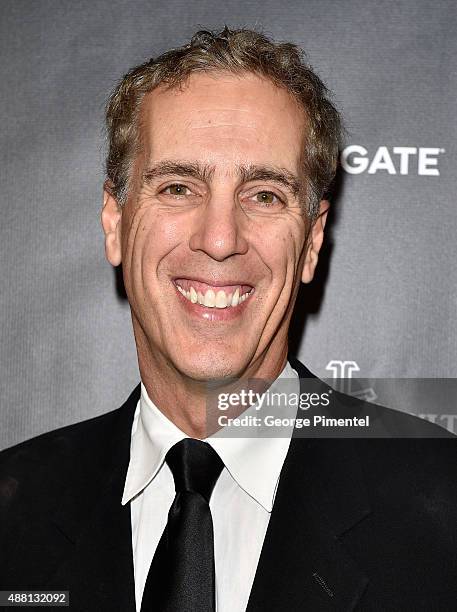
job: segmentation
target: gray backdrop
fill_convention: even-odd
[[[128,305],[116,289],[116,274],[105,260],[99,214],[102,196],[104,144],[103,115],[104,101],[118,78],[132,66],[172,46],[180,45],[200,26],[261,26],[276,39],[291,40],[305,47],[312,64],[335,93],[336,102],[344,112],[349,132],[338,182],[330,230],[317,279],[310,288],[302,292],[293,329],[293,348],[310,369],[320,376],[333,376],[336,363],[356,361],[360,377],[454,377],[457,354],[455,319],[457,297],[455,180],[457,3],[453,1],[399,0],[206,1],[54,0],[2,1],[1,6],[1,263],[1,385],[0,448],[45,431],[111,410],[123,401],[139,379]]]

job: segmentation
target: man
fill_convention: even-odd
[[[189,44],[133,69],[116,88],[107,107],[109,150],[102,217],[108,261],[122,266],[137,348],[142,383],[118,411],[44,435],[2,453],[0,504],[2,511],[0,579],[1,589],[70,590],[70,606],[76,610],[274,611],[281,610],[454,610],[456,594],[456,446],[453,437],[436,427],[409,416],[370,407],[341,396],[326,412],[327,416],[370,415],[375,426],[368,435],[300,438],[297,428],[286,436],[223,438],[213,428],[208,391],[242,386],[254,379],[272,382],[272,387],[288,379],[303,390],[313,376],[287,352],[288,329],[299,285],[312,281],[322,243],[328,204],[323,197],[335,173],[341,122],[324,86],[291,43],[277,44],[250,30],[225,30],[219,33],[198,32]],[[398,434],[416,439],[384,439]]]

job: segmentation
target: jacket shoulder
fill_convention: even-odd
[[[17,503],[24,502],[33,496],[49,503],[59,494],[69,478],[74,478],[77,472],[88,474],[95,480],[111,457],[110,448],[114,437],[120,435],[130,436],[130,430],[134,412],[140,393],[139,385],[121,407],[99,416],[95,417],[45,433],[0,452],[0,518]]]

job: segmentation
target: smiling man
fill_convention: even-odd
[[[190,74],[180,87],[161,84],[145,95],[140,108],[141,148],[130,169],[128,195],[121,207],[114,179],[106,183],[105,204],[102,215],[108,260],[114,265],[123,264],[124,281],[131,309],[142,380],[152,399],[177,426],[191,436],[205,437],[207,381],[219,378],[247,376],[274,380],[285,367],[287,357],[287,334],[294,301],[301,280],[308,282],[312,278],[322,240],[327,204],[320,203],[320,216],[306,214],[311,195],[306,185],[302,150],[308,123],[302,106],[284,89],[263,76],[254,73],[198,70]],[[117,108],[113,102],[109,111],[114,132]]]
[[[456,439],[435,425],[334,393],[323,422],[373,423],[367,434],[311,435],[312,440],[299,436],[305,418],[293,422],[298,407],[287,406],[283,422],[292,423],[277,435],[222,436],[209,418],[209,391],[252,390],[249,381],[264,381],[273,389],[288,380],[312,407],[308,386],[317,379],[288,352],[288,329],[299,286],[312,280],[318,260],[328,208],[325,193],[335,173],[341,129],[339,115],[328,98],[328,91],[293,44],[273,42],[255,31],[224,29],[221,33],[198,32],[186,46],[168,52],[133,69],[120,81],[107,106],[109,145],[102,217],[107,258],[114,267],[121,264],[133,322],[141,382],[124,405],[112,413],[44,435],[2,453],[0,464],[0,588],[70,591],[70,608],[83,611],[242,612],[454,609],[456,593]],[[231,416],[238,417],[246,407],[239,405]]]

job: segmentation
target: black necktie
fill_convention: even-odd
[[[142,601],[141,612],[215,612],[215,583],[213,526],[209,503],[214,486],[224,466],[218,455],[209,444],[198,440],[187,438],[176,444],[167,452],[166,461],[172,472],[175,484],[176,495],[169,511],[167,523],[151,564],[146,582]]]

